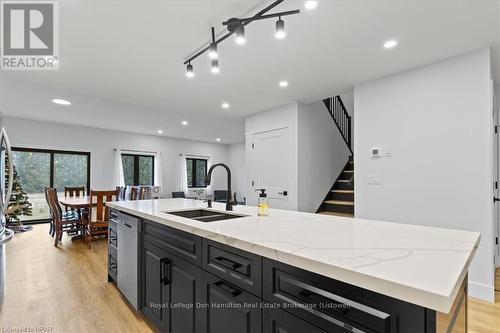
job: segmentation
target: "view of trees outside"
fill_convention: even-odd
[[[65,154],[54,154],[54,186],[58,192],[64,193],[64,186],[87,186],[87,155]]]
[[[193,187],[193,171],[192,173],[193,167],[193,160],[191,159],[186,159],[187,173],[187,183],[189,187]]]
[[[122,160],[124,175],[125,185],[135,186],[134,185],[134,163],[135,157],[131,155],[122,155]]]
[[[153,176],[154,164],[154,156],[129,155],[123,154],[122,157],[122,162],[124,174],[125,185],[137,186],[140,185],[153,185],[154,175]],[[138,173],[138,179],[135,178],[136,172],[136,168]]]
[[[154,157],[150,156],[139,156],[139,185],[153,185],[153,169]]]
[[[32,204],[32,216],[27,217],[21,216],[20,219],[21,221],[29,219],[45,219],[49,217],[49,210],[45,199],[44,188],[50,186],[50,153],[45,153],[31,152],[13,151],[13,163],[15,166],[21,181],[21,185],[28,196],[29,200]]]
[[[21,217],[21,220],[28,220],[47,219],[49,216],[49,209],[45,199],[44,188],[50,187],[51,153],[45,152],[13,151],[13,162],[19,175],[21,184],[33,206],[33,215],[28,217]],[[64,196],[64,186],[87,186],[87,155],[54,153],[54,183],[52,186],[56,187],[60,196]]]
[[[207,165],[206,160],[198,160],[198,162],[196,164],[196,186],[204,187],[205,185],[205,180],[207,171],[206,169]]]
[[[191,187],[205,187],[205,179],[207,172],[207,161],[203,159],[186,159],[187,174],[188,186]],[[195,172],[193,175],[193,167]]]

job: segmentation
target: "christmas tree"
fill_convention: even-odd
[[[28,201],[29,199],[26,192],[23,189],[20,180],[20,178],[14,165],[13,172],[14,177],[13,180],[12,194],[9,200],[8,207],[5,214],[6,219],[9,224],[14,223],[19,226],[22,225],[19,221],[20,216],[32,216],[32,204]],[[6,177],[7,179],[10,171],[7,162],[6,165]]]

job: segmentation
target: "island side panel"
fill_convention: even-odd
[[[463,281],[453,305],[451,311],[447,314],[439,312],[436,313],[436,333],[461,333],[468,332],[468,318],[467,320],[468,312],[468,278],[467,274]]]

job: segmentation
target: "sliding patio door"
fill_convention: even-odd
[[[29,201],[32,205],[32,216],[24,216],[20,217],[21,221],[26,222],[37,222],[49,219],[49,209],[45,199],[44,190],[45,187],[56,187],[60,196],[64,196],[64,186],[84,186],[87,191],[90,187],[90,153],[86,152],[62,151],[34,149],[28,148],[13,148],[13,162],[23,189],[28,195]]]

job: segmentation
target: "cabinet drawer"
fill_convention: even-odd
[[[117,217],[118,213],[116,210],[113,209],[110,209],[109,212],[109,221],[115,223],[116,225],[117,221]]]
[[[271,308],[263,310],[263,333],[328,333],[328,332],[317,327],[304,320],[294,316],[283,310],[279,309],[274,309]],[[344,330],[343,332],[348,332]]]
[[[262,313],[260,306],[261,300],[255,296],[209,273],[205,272],[204,304],[209,307],[205,309],[206,323],[205,333],[261,333]]]
[[[219,243],[209,240],[203,239],[203,260],[202,264],[203,268],[211,273],[236,285],[260,297],[262,294],[262,257]]]
[[[201,252],[202,244],[201,237],[191,234],[166,226],[153,222],[145,221],[143,230],[142,228],[143,239],[185,260],[198,266],[201,266]]]
[[[110,247],[114,247],[115,251],[117,249],[118,245],[118,232],[117,223],[114,223],[110,221],[108,225],[109,232],[109,236],[108,240]]]
[[[420,326],[425,322],[424,310],[418,311],[416,306],[400,301],[331,279],[287,265],[264,258],[264,281],[268,282],[264,286],[264,299],[280,304],[288,311],[320,327],[329,332],[342,332],[346,329],[355,331],[384,333],[393,332],[424,332],[425,328]],[[399,327],[397,321],[392,318],[393,311],[403,311],[408,310],[408,317],[422,315],[418,318],[406,319],[411,323],[415,320],[416,326],[411,325],[410,330],[406,330]],[[385,308],[381,310],[381,304],[385,304]],[[400,306],[401,310],[395,310]]]
[[[114,257],[113,255],[110,251],[108,254],[108,273],[113,279],[115,281],[117,280],[118,266],[116,255],[116,253]]]

